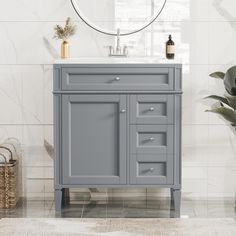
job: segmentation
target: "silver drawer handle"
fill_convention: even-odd
[[[127,111],[124,109],[123,109],[119,112],[124,113]]]
[[[153,141],[156,139],[152,137],[150,138],[148,139],[153,142]]]
[[[152,172],[154,171],[154,168],[150,168],[149,171]]]
[[[120,81],[120,77],[116,77],[115,80],[116,81]]]
[[[149,110],[150,111],[154,111],[155,110],[154,107],[150,107]]]

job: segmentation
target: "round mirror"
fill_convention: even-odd
[[[110,35],[117,35],[117,30],[120,29],[120,36],[129,35],[138,32],[144,29],[154,22],[158,17],[161,13],[165,6],[167,0],[71,0],[72,5],[74,9],[80,18],[90,27],[99,32]]]

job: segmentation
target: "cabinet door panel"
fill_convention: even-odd
[[[63,184],[126,184],[126,112],[121,114],[121,110],[126,110],[126,96],[114,95],[63,95],[63,107],[62,114],[63,118],[62,129],[63,155]]]

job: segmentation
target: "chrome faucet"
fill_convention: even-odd
[[[118,27],[117,32],[117,40],[115,48],[115,50],[113,46],[109,46],[109,56],[112,57],[127,57],[128,55],[128,48],[129,47],[125,46],[122,48],[120,41],[121,41],[120,34],[120,30]]]

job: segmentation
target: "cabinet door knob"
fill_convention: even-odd
[[[156,138],[153,137],[149,138],[149,140],[153,142],[155,139]]]
[[[150,168],[149,171],[152,172],[154,171],[154,168]]]
[[[150,111],[154,111],[155,110],[154,107],[150,107],[149,110]]]
[[[124,109],[123,109],[119,112],[124,113],[127,111]]]
[[[115,80],[116,81],[120,81],[120,77],[116,77]]]

